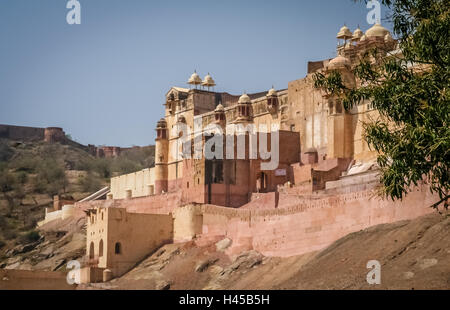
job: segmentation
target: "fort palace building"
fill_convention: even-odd
[[[375,151],[370,150],[364,138],[363,124],[379,117],[369,102],[363,102],[348,111],[344,109],[340,100],[314,87],[314,73],[319,72],[325,75],[335,70],[340,72],[347,88],[359,87],[359,82],[351,72],[365,52],[378,47],[386,57],[401,57],[401,52],[388,30],[377,23],[364,33],[358,28],[352,33],[345,25],[338,33],[337,57],[308,63],[307,77],[289,82],[283,89],[270,88],[254,94],[232,94],[214,91],[215,82],[209,73],[203,79],[195,72],[191,75],[185,87],[173,87],[166,92],[162,119],[156,123],[155,166],[141,171],[112,178],[107,200],[75,203],[74,207],[87,213],[87,259],[83,280],[88,282],[105,281],[122,274],[165,243],[192,240],[199,244],[230,238],[233,244],[227,250],[229,256],[251,248],[269,256],[284,256],[297,255],[321,249],[348,233],[378,224],[412,218],[431,211],[425,205],[435,199],[424,186],[417,189],[402,202],[385,201],[373,194],[379,182]],[[222,141],[233,139],[233,147],[224,146],[224,152],[237,153],[238,134],[227,132],[230,124],[252,125],[258,131],[262,124],[268,128],[267,139],[270,148],[271,135],[277,134],[279,144],[279,156],[277,169],[263,170],[261,163],[269,161],[258,152],[255,157],[249,156],[251,143],[261,144],[261,135],[254,141],[244,132],[245,157],[201,158],[179,156],[179,144],[184,148],[187,140],[193,142],[189,144],[194,150],[196,137],[206,144],[213,136],[202,132],[212,124],[223,129]],[[189,128],[189,136],[182,135],[176,130],[177,126]]]

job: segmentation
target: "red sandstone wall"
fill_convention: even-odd
[[[371,190],[342,194],[318,200],[305,202],[294,207],[268,210],[254,210],[230,209],[209,206],[204,210],[203,225],[203,234],[210,236],[227,236],[234,241],[229,253],[236,253],[246,248],[252,248],[268,256],[287,256],[298,255],[322,249],[338,239],[352,232],[358,231],[374,225],[415,218],[434,211],[429,207],[438,197],[433,197],[427,188],[423,186],[412,192],[401,202],[394,202],[378,199]]]
[[[88,209],[98,207],[115,207],[126,208],[127,212],[154,214],[167,214],[171,213],[173,209],[180,206],[188,201],[183,199],[181,190],[176,192],[166,193],[162,194],[129,199],[98,200],[94,201],[78,202],[74,204],[78,213]]]
[[[126,208],[127,212],[143,213],[162,214],[168,214],[172,212],[174,208],[181,206],[181,191],[173,193],[166,193],[161,195],[157,195],[145,197],[126,200],[120,200],[120,208]]]
[[[271,192],[267,193],[253,193],[251,194],[251,198],[249,203],[244,205],[238,209],[249,210],[254,210],[273,209],[278,207],[279,199],[279,195],[281,195],[277,192]]]
[[[126,212],[155,214],[167,214],[171,213],[173,209],[180,206],[182,202],[181,196],[181,192],[177,192],[173,193],[168,193],[164,194],[131,199],[111,200],[101,200],[86,202],[79,202],[75,204],[76,208],[80,211],[96,207],[117,207],[124,208],[128,211]]]
[[[299,193],[307,192],[306,193],[325,188],[325,182],[336,180],[341,176],[342,172],[346,170],[352,159],[334,158],[322,161],[316,164],[297,165],[297,164],[292,165],[293,183],[298,187],[294,189]],[[301,189],[297,186],[301,184]]]
[[[253,197],[253,208],[245,209],[241,208],[237,209],[207,205],[198,205],[202,209],[203,217],[202,235],[206,237],[228,237],[234,240],[228,254],[236,254],[244,250],[254,249],[268,256],[292,256],[322,249],[338,239],[352,232],[358,231],[374,225],[415,218],[434,211],[428,207],[439,198],[430,194],[428,187],[422,186],[417,188],[412,192],[401,202],[394,202],[376,197],[372,189],[366,189],[356,192],[346,192],[330,196],[323,197],[317,196],[315,200],[310,197],[280,193],[278,198],[273,197],[269,194],[257,194],[260,198]],[[172,213],[173,209],[183,204],[182,194],[180,190],[179,192],[133,199],[102,201],[76,204],[80,210],[97,205],[126,208],[128,212],[162,214]],[[275,201],[278,199],[278,208],[262,210],[257,206],[264,206]]]

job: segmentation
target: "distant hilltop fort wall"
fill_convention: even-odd
[[[137,146],[126,148],[115,146],[97,146],[89,144],[88,147],[90,153],[94,156],[101,158],[113,158],[118,156],[125,151],[141,147]]]
[[[55,142],[63,143],[67,142],[66,134],[62,128],[58,127],[51,127],[43,128],[22,126],[6,125],[0,125],[0,138],[8,139],[12,140],[29,141],[44,141],[50,143],[57,143]]]
[[[44,129],[44,141],[50,143],[55,143],[59,142],[61,143],[65,142],[66,138],[65,132],[64,132],[62,128],[56,127],[49,127]]]
[[[66,134],[62,128],[58,127],[49,127],[45,128],[22,126],[0,124],[0,138],[18,141],[29,142],[33,142],[44,141],[48,143],[60,143],[84,149],[92,155],[98,157],[111,158],[119,156],[124,151],[131,149],[132,148],[123,148],[116,146],[97,146],[89,144],[88,146],[83,145],[66,137]]]
[[[44,135],[45,129],[43,128],[28,127],[22,126],[4,125],[0,125],[0,138],[15,140],[30,141],[40,141],[44,140]]]

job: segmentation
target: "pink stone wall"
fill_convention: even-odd
[[[279,198],[280,194],[277,192],[270,192],[268,193],[253,193],[251,194],[251,198],[249,203],[244,205],[238,209],[249,210],[254,210],[273,209],[278,207]]]
[[[302,204],[287,208],[267,210],[228,209],[212,206],[205,207],[203,211],[203,234],[209,236],[225,236],[230,238],[234,241],[229,253],[234,254],[249,246],[267,256],[287,256],[298,255],[322,249],[338,239],[352,232],[358,231],[374,225],[415,218],[434,211],[429,207],[433,202],[437,201],[437,197],[431,195],[427,187],[421,186],[411,193],[401,202],[393,202],[375,197],[372,190],[343,194],[310,201],[305,200]]]
[[[294,179],[293,182],[295,184],[299,184],[303,182],[312,181],[311,171],[313,167],[311,164],[299,165],[300,164],[295,164],[293,165],[292,166]]]
[[[177,207],[181,206],[182,202],[181,191],[178,192],[161,194],[161,195],[148,196],[139,198],[114,200],[100,200],[88,202],[76,203],[75,206],[80,210],[84,210],[96,207],[116,207],[125,208],[127,212],[153,214],[169,214]]]
[[[141,213],[158,214],[168,214],[172,212],[174,208],[181,206],[181,192],[167,193],[164,194],[132,199],[128,200],[120,200],[120,208],[126,208],[127,212]]]
[[[253,249],[267,256],[289,256],[298,255],[322,249],[338,239],[352,232],[358,231],[382,223],[389,223],[418,217],[435,211],[428,207],[438,200],[438,197],[431,195],[427,186],[418,186],[402,201],[381,200],[375,193],[373,188],[362,187],[360,191],[345,191],[331,195],[325,192],[309,195],[294,195],[287,193],[265,193],[253,194],[249,204],[240,208],[230,208],[211,205],[194,205],[203,213],[202,238],[210,239],[227,237],[233,240],[232,246],[227,250],[228,254],[236,254],[245,250]],[[81,214],[84,209],[96,206],[105,206],[126,208],[128,212],[158,214],[167,214],[172,213],[174,209],[187,203],[182,197],[182,191],[173,193],[132,199],[99,201],[76,204]]]
[[[320,161],[319,163],[302,165],[296,164],[291,165],[293,178],[292,181],[297,187],[292,189],[291,192],[295,192],[299,194],[304,193],[310,193],[313,191],[324,189],[326,181],[331,181],[339,179],[343,171],[346,171],[352,159],[336,158]]]

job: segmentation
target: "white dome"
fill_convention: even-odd
[[[378,23],[376,23],[376,24],[366,31],[365,35],[370,38],[371,37],[380,37],[384,38],[389,31]]]
[[[198,85],[202,83],[202,81],[198,74],[197,74],[195,70],[194,72],[191,76],[188,81],[188,84],[194,85]]]
[[[216,112],[224,112],[224,108],[222,104],[218,104],[216,108],[215,109]]]
[[[239,98],[238,103],[241,104],[247,104],[251,103],[251,100],[249,96],[245,93]]]
[[[361,29],[359,28],[357,28],[354,32],[352,38],[352,40],[356,41],[360,40],[363,35],[364,35]]]
[[[340,30],[337,35],[337,38],[340,39],[348,39],[352,37],[352,34],[348,27],[344,25]]]
[[[214,80],[213,79],[209,74],[208,72],[208,75],[206,75],[202,83],[203,86],[206,86],[211,87],[216,85]]]
[[[341,68],[347,66],[351,66],[351,63],[349,59],[340,55],[335,58],[331,60],[328,64],[328,68],[331,69],[336,69]]]
[[[266,96],[269,97],[276,96],[278,95],[276,90],[272,87],[268,92]]]

